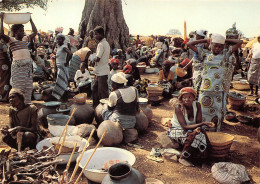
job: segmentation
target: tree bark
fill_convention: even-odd
[[[126,49],[129,43],[129,29],[125,21],[123,14],[122,8],[122,4],[121,0],[86,0],[84,9],[82,13],[81,24],[80,22],[79,29],[80,36],[84,41],[83,46],[86,46],[86,40],[89,34],[90,30],[93,30],[97,26],[102,26],[105,31],[105,36],[112,49],[116,48],[120,48],[124,50]]]

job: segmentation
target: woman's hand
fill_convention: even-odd
[[[6,135],[10,132],[8,132],[9,127],[7,125],[5,128],[4,126],[1,130],[1,133],[5,135]]]
[[[204,126],[205,125],[209,127],[215,127],[215,124],[212,122],[204,122]]]
[[[170,119],[167,123],[167,125],[170,129],[172,126],[171,120]]]
[[[200,133],[201,129],[200,127],[196,127],[198,128],[194,129],[195,134],[196,133]]]

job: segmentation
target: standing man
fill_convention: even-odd
[[[110,48],[109,44],[104,37],[104,31],[103,27],[99,26],[94,29],[95,35],[96,40],[100,42],[98,44],[97,46],[95,63],[94,70],[95,77],[93,85],[93,105],[94,109],[99,103],[99,100],[104,98],[108,98],[109,94],[108,91],[108,74],[110,73],[109,66],[109,62]]]

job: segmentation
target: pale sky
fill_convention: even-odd
[[[129,28],[131,34],[149,35],[154,34],[166,34],[171,29],[179,29],[183,35],[183,29],[184,19],[187,23],[187,34],[188,32],[200,29],[205,29],[209,31],[209,33],[219,33],[224,35],[226,30],[231,27],[234,22],[236,22],[237,28],[242,31],[246,37],[252,37],[260,34],[260,0],[122,0],[124,17]],[[57,27],[64,26],[64,33],[67,34],[70,27],[74,28],[77,32],[85,2],[85,0],[53,0],[49,5],[47,12],[39,8],[22,10],[21,12],[32,12],[32,17],[37,27],[37,28],[45,31],[49,30],[53,30]],[[26,24],[26,29],[30,29],[30,24]]]

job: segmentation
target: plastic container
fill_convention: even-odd
[[[28,23],[31,17],[31,13],[5,13],[4,16],[4,22],[7,24],[24,24]]]

